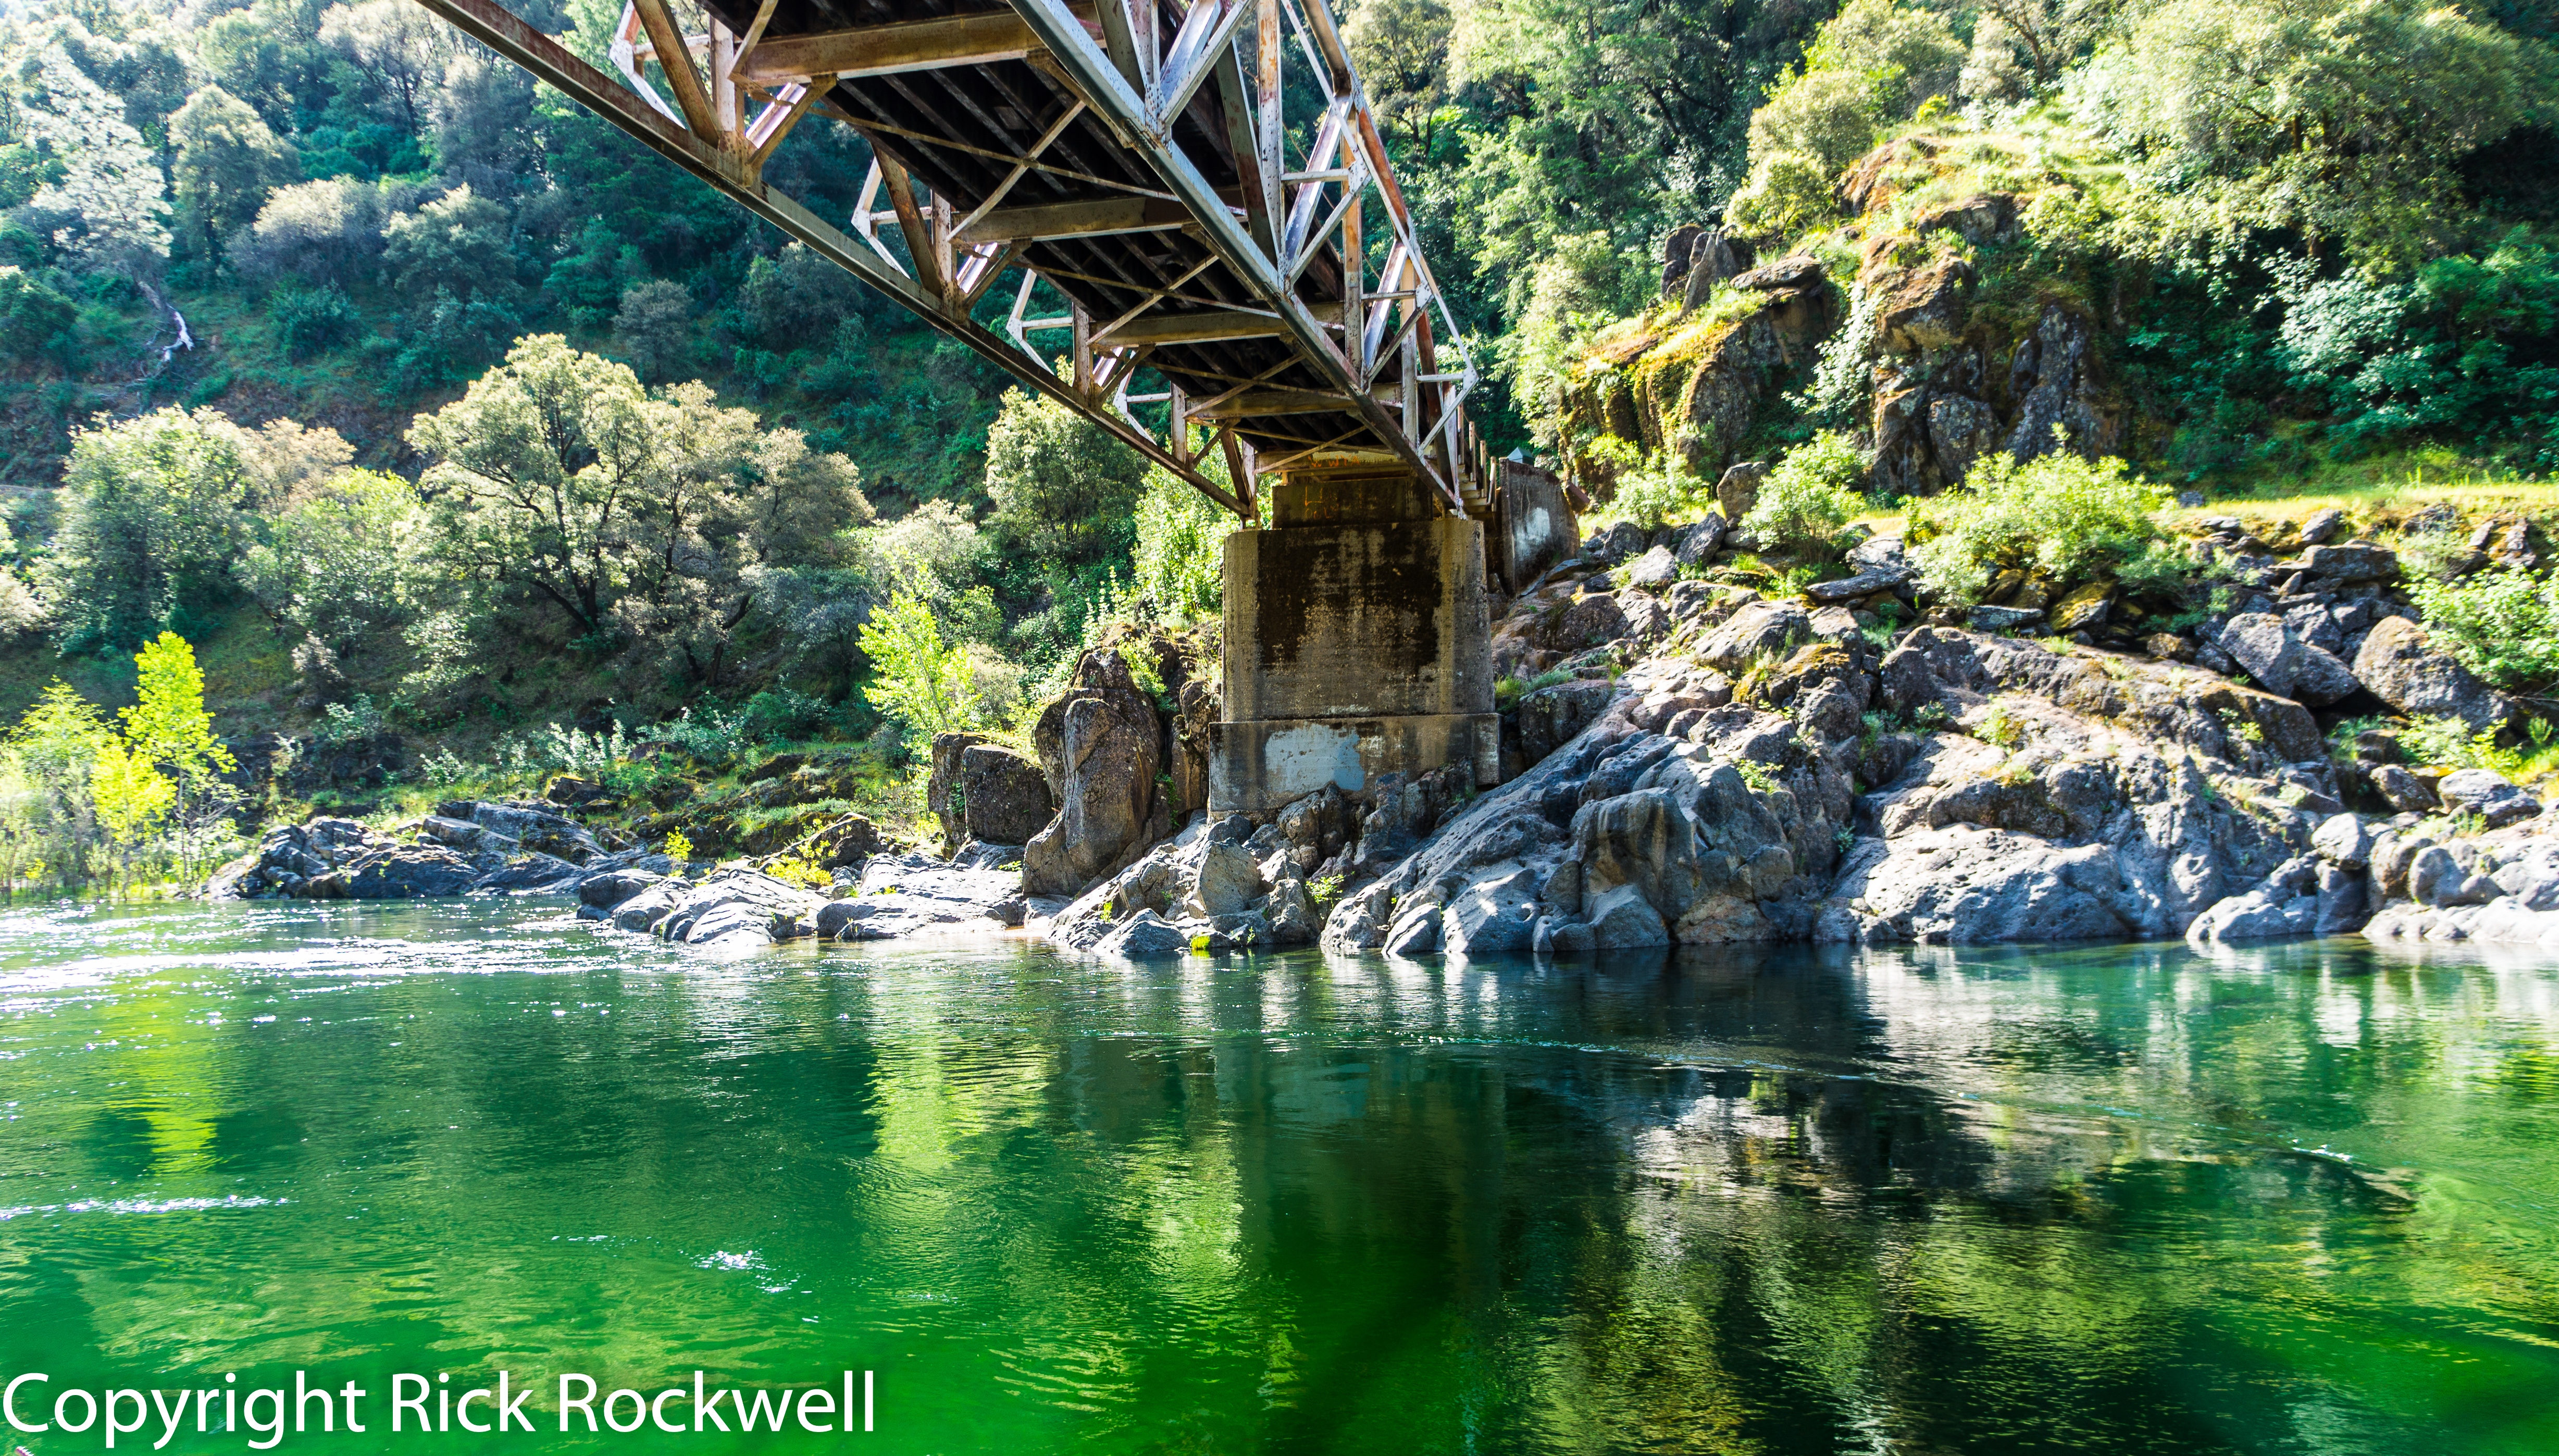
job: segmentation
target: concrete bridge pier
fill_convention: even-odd
[[[1226,721],[1213,724],[1209,809],[1265,813],[1328,784],[1356,793],[1390,773],[1422,774],[1451,763],[1471,763],[1479,787],[1498,783],[1500,759],[1491,662],[1484,524],[1440,513],[1432,494],[1412,474],[1373,469],[1284,475],[1265,500],[1269,528],[1234,532],[1226,541],[1223,662]]]

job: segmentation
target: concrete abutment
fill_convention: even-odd
[[[1264,814],[1328,784],[1355,794],[1390,773],[1418,774],[1468,761],[1480,787],[1498,782],[1500,757],[1490,653],[1490,602],[1484,521],[1435,514],[1423,488],[1411,476],[1379,475],[1283,480],[1271,495],[1272,526],[1229,535],[1225,555],[1224,675],[1226,720],[1212,726],[1210,809]]]

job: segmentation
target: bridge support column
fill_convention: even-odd
[[[1391,773],[1421,774],[1453,763],[1471,763],[1478,786],[1499,781],[1498,719],[1494,711],[1483,524],[1436,513],[1425,489],[1410,475],[1287,477],[1270,495],[1271,528],[1236,532],[1226,539],[1223,659],[1226,720],[1212,726],[1210,809],[1264,813],[1328,785],[1355,793]]]

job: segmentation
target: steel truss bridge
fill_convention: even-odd
[[[699,13],[659,0],[628,0],[606,74],[493,0],[418,0],[429,10],[599,114],[1041,393],[1059,399],[1249,520],[1262,514],[1255,482],[1262,476],[1411,475],[1457,517],[1485,510],[1492,463],[1463,409],[1478,373],[1430,271],[1356,70],[1324,0],[1008,0],[1007,8],[959,9],[943,0],[704,0]],[[765,184],[764,169],[794,128],[815,114],[855,128],[876,158],[841,227]],[[1020,281],[1000,331],[975,322],[976,308],[1015,269]],[[1286,117],[1314,118],[1304,151],[1291,149]],[[1065,313],[1030,313],[1041,285],[1066,301]],[[1221,453],[1231,490],[1201,471],[1203,453]],[[1168,405],[1161,435],[1130,406]],[[1161,389],[1131,394],[1142,369],[1161,377]]]

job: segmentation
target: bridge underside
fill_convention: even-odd
[[[1260,809],[1311,788],[1463,759],[1494,768],[1484,525],[1495,468],[1464,414],[1477,374],[1424,257],[1359,79],[1324,0],[1012,0],[1002,8],[964,9],[926,0],[628,0],[607,76],[491,0],[420,2],[857,275],[1031,387],[1069,405],[1263,529],[1235,534],[1227,551],[1227,703],[1214,807]],[[853,126],[875,157],[847,225],[835,227],[763,182],[765,162],[812,115]],[[1010,316],[992,328],[977,318],[1010,280]]]

